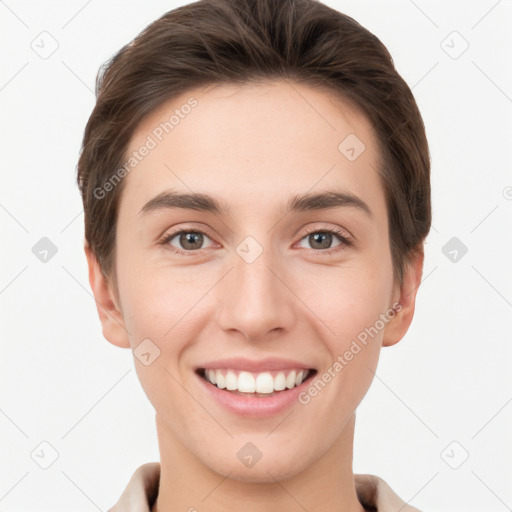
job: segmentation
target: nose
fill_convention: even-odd
[[[290,330],[296,320],[294,304],[297,300],[293,292],[292,279],[290,273],[283,269],[283,262],[276,257],[272,250],[264,248],[254,261],[244,255],[243,250],[233,254],[233,268],[215,290],[218,305],[217,320],[220,327],[225,331],[237,332],[244,336],[251,341],[263,340]]]

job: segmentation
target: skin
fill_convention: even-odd
[[[152,512],[183,511],[195,506],[199,511],[259,511],[291,510],[363,512],[355,491],[352,462],[355,410],[370,386],[382,346],[394,345],[405,335],[412,320],[423,264],[423,253],[408,264],[402,287],[394,283],[384,193],[377,171],[379,163],[378,144],[368,118],[334,98],[328,91],[279,80],[255,85],[210,87],[194,90],[161,106],[140,124],[131,141],[128,153],[140,147],[154,128],[193,96],[199,103],[126,177],[118,217],[115,266],[117,283],[104,278],[96,260],[86,244],[90,280],[105,338],[116,346],[133,349],[147,337],[160,349],[160,356],[147,367],[135,357],[134,364],[144,390],[155,409],[161,464],[159,495]],[[323,373],[350,347],[352,341],[397,302],[403,307],[307,406],[297,403],[282,413],[259,419],[242,418],[224,409],[205,394],[193,370],[199,363],[236,355],[256,359],[271,356],[299,359]],[[226,201],[232,207],[226,216],[191,210],[161,210],[142,216],[138,212],[153,197],[170,188],[180,192],[202,192]],[[374,216],[350,206],[284,215],[284,207],[290,195],[328,189],[349,191],[367,202]],[[328,255],[307,234],[337,227],[353,237],[354,244]],[[195,255],[173,254],[172,248],[186,250],[178,236],[165,246],[157,243],[170,229],[207,232]],[[353,132],[367,147],[357,159],[351,162],[337,149],[341,141]],[[235,250],[248,235],[256,238],[264,251],[249,264]],[[247,441],[255,444],[264,456],[252,467],[246,467],[235,455]],[[341,246],[334,234],[329,247]]]

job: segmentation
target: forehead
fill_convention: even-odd
[[[209,86],[192,90],[163,104],[148,116],[134,132],[126,156],[127,160],[137,152],[137,159],[127,175],[121,201],[121,209],[140,210],[146,202],[166,189],[203,193],[221,198],[236,208],[248,207],[248,202],[259,208],[265,203],[282,202],[283,194],[308,192],[323,189],[340,188],[360,197],[364,196],[377,208],[385,206],[377,172],[379,161],[377,141],[371,124],[363,114],[324,89],[320,89],[286,81],[278,80],[259,84]]]

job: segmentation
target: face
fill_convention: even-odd
[[[395,343],[404,335],[411,318],[411,292],[404,302],[403,290],[394,287],[385,197],[377,171],[379,163],[377,141],[367,117],[334,99],[328,92],[282,81],[255,85],[210,87],[191,91],[157,109],[137,128],[127,153],[145,153],[125,178],[118,216],[115,262],[118,298],[116,323],[103,314],[104,335],[114,344],[134,348],[136,369],[142,385],[156,412],[159,432],[170,444],[182,447],[208,468],[241,480],[262,481],[293,476],[326,455],[333,444],[342,437],[355,410],[370,385],[382,345]],[[262,456],[255,466],[245,462]]]

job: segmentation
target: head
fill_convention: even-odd
[[[430,228],[430,159],[423,123],[411,91],[397,72],[385,45],[353,19],[313,0],[280,1],[274,0],[203,0],[171,11],[152,24],[104,65],[97,78],[97,102],[86,128],[78,168],[78,180],[85,212],[85,251],[104,336],[115,345],[128,348],[147,347],[153,360],[148,366],[135,357],[136,370],[146,393],[155,408],[160,429],[210,469],[242,479],[264,480],[270,467],[274,476],[288,477],[324,456],[343,431],[371,382],[381,348],[402,340],[410,324],[423,264],[423,244]],[[204,396],[202,369],[211,362],[233,357],[260,360],[271,357],[297,360],[311,369],[309,386],[294,405],[295,410],[276,432],[269,434],[286,413],[256,418],[236,414]],[[252,442],[263,454],[261,464],[248,470],[235,455],[246,442]],[[325,383],[313,390],[315,378]]]

